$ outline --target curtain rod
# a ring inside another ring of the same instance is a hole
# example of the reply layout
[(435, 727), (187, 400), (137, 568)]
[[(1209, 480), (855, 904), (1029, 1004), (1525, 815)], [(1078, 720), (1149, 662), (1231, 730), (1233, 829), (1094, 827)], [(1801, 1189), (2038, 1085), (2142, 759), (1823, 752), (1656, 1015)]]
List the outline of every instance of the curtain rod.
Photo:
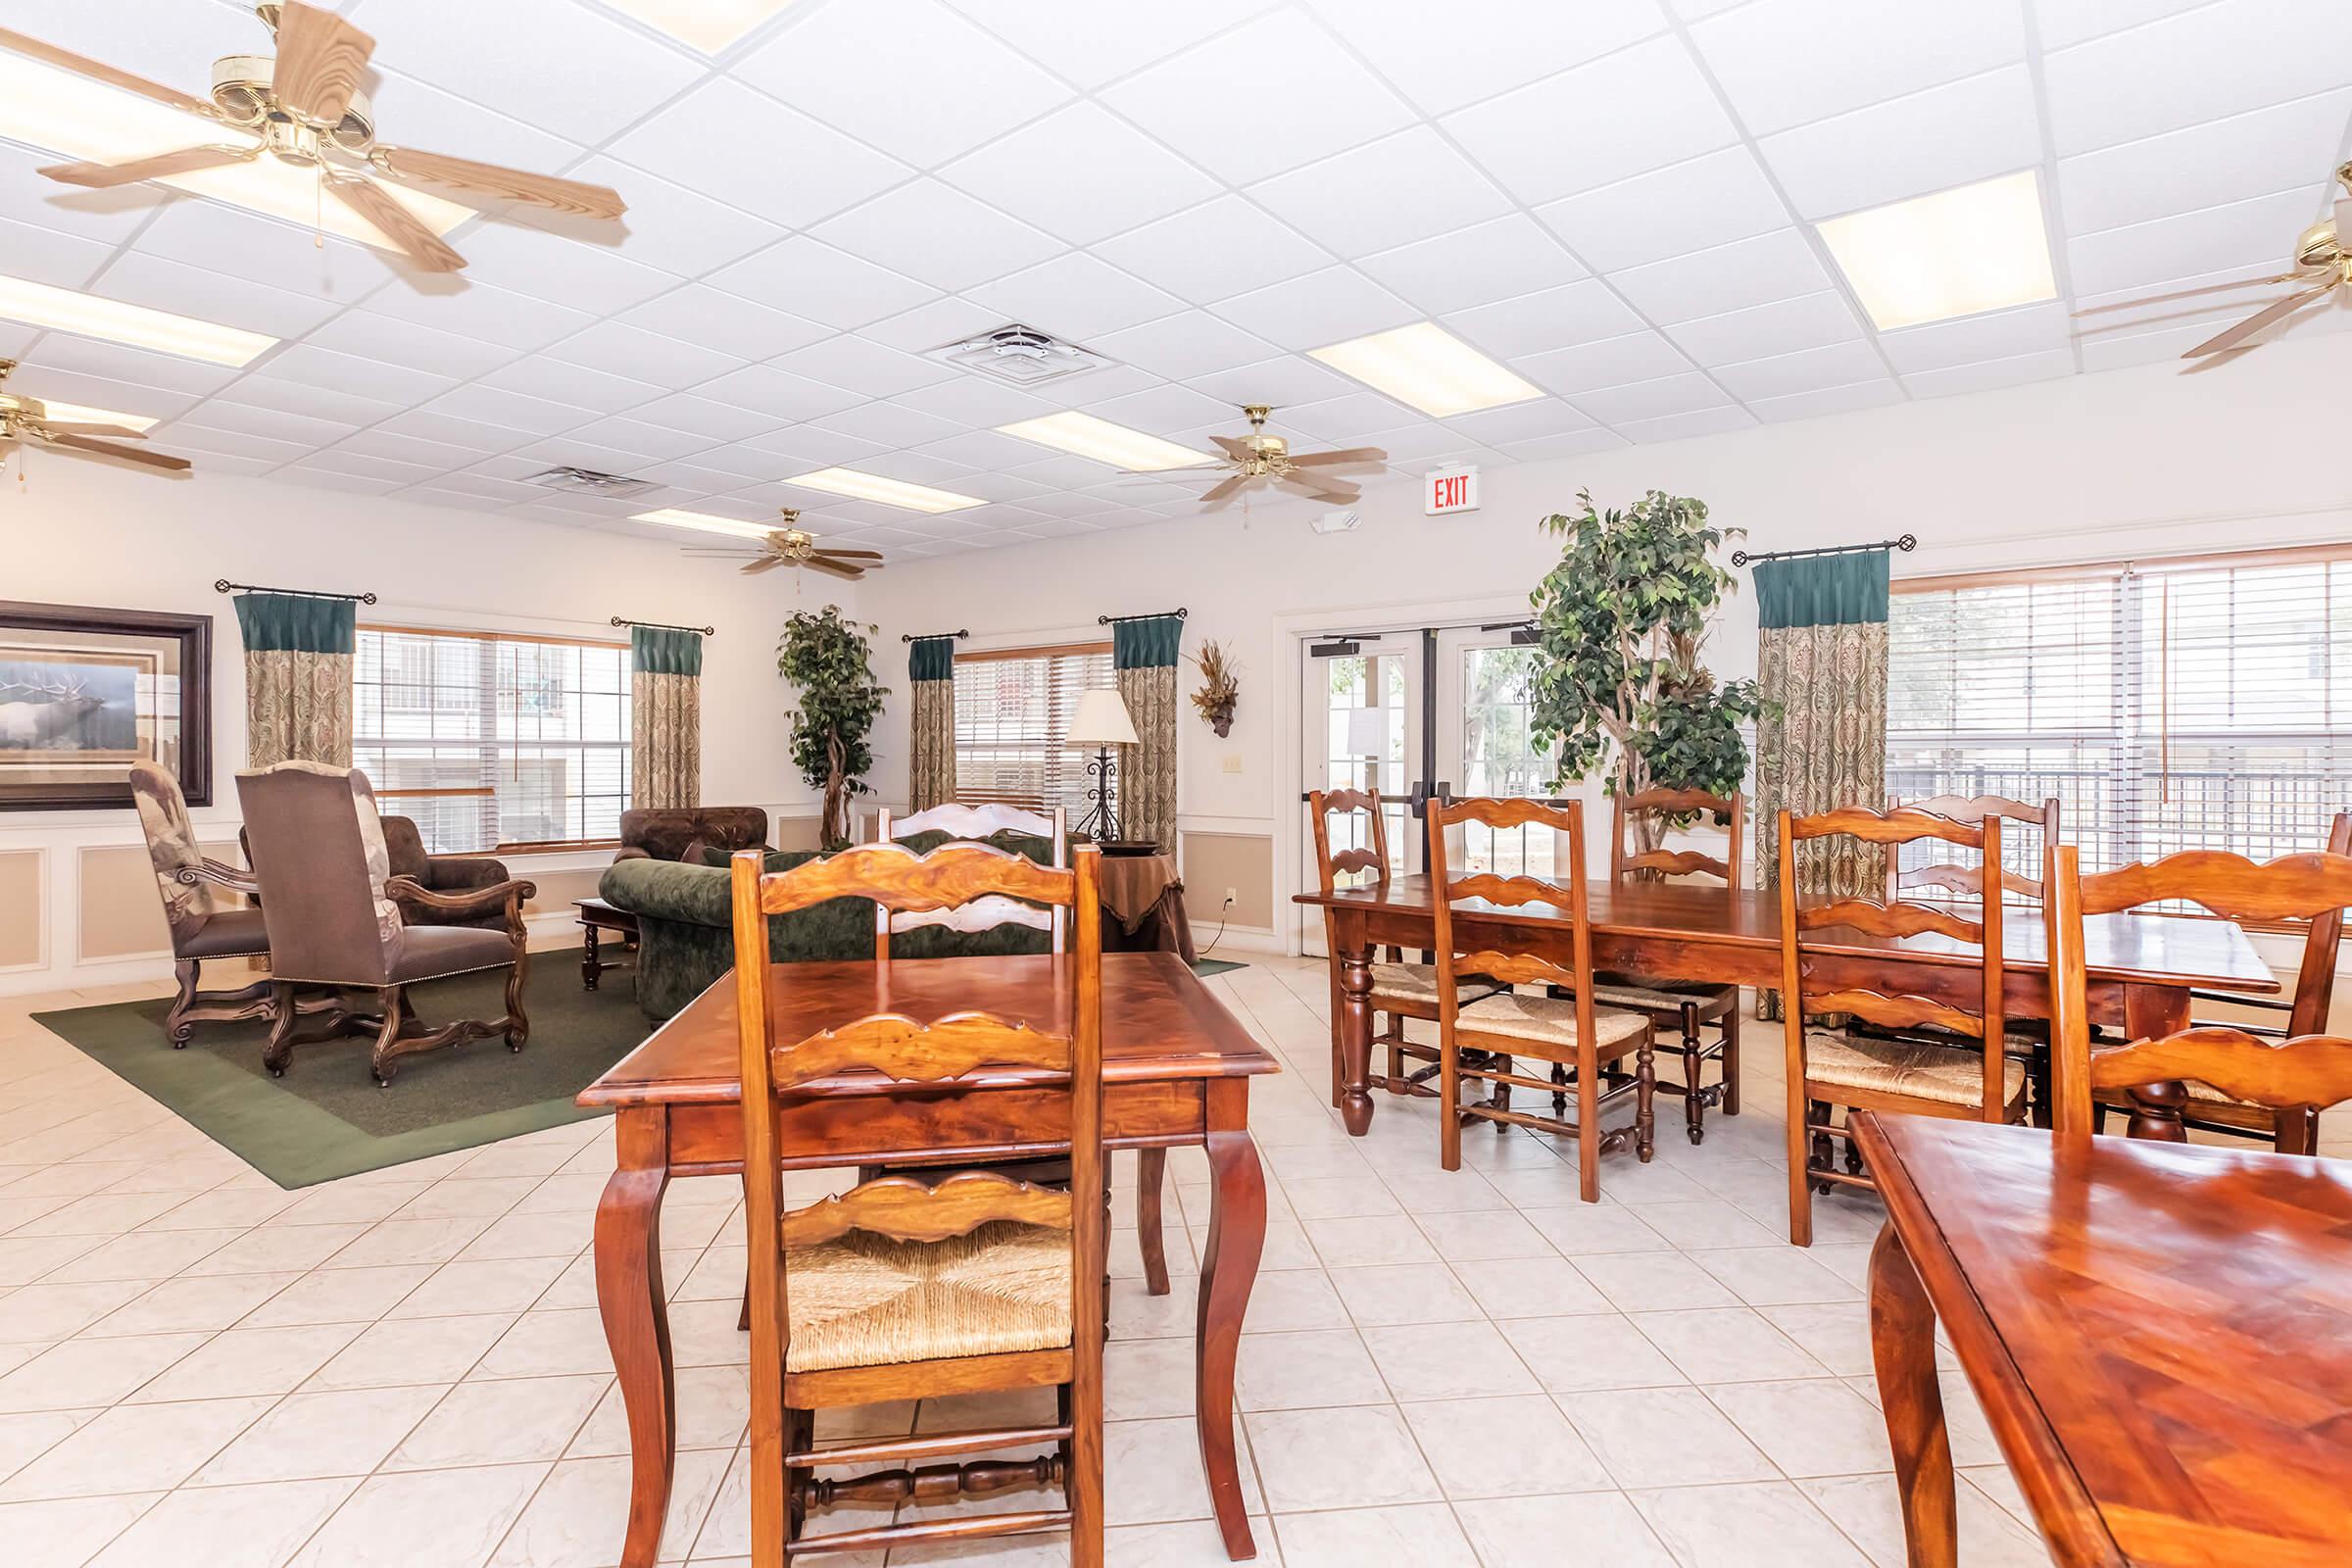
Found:
[(707, 637), (715, 636), (715, 627), (681, 625), (628, 619), (616, 615), (610, 618), (610, 624), (614, 627), (643, 627), (651, 629), (664, 629), (695, 633)]
[[(1161, 614), (1113, 616), (1109, 615), (1099, 615), (1097, 623), (1101, 625), (1108, 625), (1150, 619), (1161, 618)], [(1190, 612), (1182, 606), (1171, 612), (1175, 618), (1185, 619)]]
[(916, 640), (924, 640), (928, 637), (943, 637), (960, 640), (967, 638), (971, 635), (968, 629), (959, 629), (953, 632), (946, 632), (935, 634), (902, 634), (902, 643), (909, 643)]
[(352, 601), (372, 606), (378, 602), (377, 595), (371, 592), (358, 594), (273, 587), (234, 582), (224, 578), (217, 579), (214, 585), (217, 592), (226, 594), (236, 591), (255, 592)]
[(1877, 550), (1912, 552), (1918, 543), (1915, 535), (1907, 533), (1894, 539), (1846, 545), (1752, 554), (1742, 551), (1735, 551), (1731, 558), (1732, 566), (1738, 567), (1767, 562), (1808, 558)]

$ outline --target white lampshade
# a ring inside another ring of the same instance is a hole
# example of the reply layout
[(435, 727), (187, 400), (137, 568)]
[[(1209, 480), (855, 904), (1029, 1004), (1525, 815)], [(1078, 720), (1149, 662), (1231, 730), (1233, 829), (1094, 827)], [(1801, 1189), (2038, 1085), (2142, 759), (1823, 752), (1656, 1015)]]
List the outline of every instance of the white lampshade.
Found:
[(1388, 752), (1391, 727), (1389, 711), (1384, 708), (1364, 707), (1348, 710), (1346, 724), (1346, 755), (1352, 757), (1375, 756), (1385, 758)]
[(1081, 695), (1065, 735), (1065, 745), (1072, 748), (1092, 748), (1138, 744), (1138, 738), (1125, 704), (1116, 688), (1086, 689)]

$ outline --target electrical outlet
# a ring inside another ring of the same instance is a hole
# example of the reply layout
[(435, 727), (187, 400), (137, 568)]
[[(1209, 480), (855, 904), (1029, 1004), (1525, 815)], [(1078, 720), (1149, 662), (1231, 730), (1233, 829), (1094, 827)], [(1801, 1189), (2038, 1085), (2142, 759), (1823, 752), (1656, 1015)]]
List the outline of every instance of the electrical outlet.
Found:
[(1225, 890), (1221, 907), (1230, 908), (1238, 903), (1238, 891), (1230, 887)]
[(1241, 754), (1231, 752), (1222, 758), (1223, 772), (1227, 774), (1237, 775), (1244, 772), (1244, 760)]

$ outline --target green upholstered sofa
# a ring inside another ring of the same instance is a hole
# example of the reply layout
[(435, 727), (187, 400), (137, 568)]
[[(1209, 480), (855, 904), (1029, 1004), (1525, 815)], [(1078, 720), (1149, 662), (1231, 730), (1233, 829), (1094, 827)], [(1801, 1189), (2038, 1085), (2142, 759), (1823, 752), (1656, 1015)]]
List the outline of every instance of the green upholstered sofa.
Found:
[[(730, 874), (723, 852), (710, 851), (700, 865), (639, 858), (617, 860), (602, 876), (599, 892), (608, 903), (637, 915), (640, 941), (635, 978), (638, 1003), (651, 1020), (666, 1020), (733, 967)], [(769, 920), (769, 954), (772, 962), (870, 959), (874, 951), (875, 910), (870, 900), (838, 899)], [(1046, 952), (1051, 940), (1043, 931), (1012, 925), (974, 934), (928, 926), (893, 936), (893, 957), (911, 958)], [(990, 842), (1037, 860), (1051, 858), (1047, 840), (1004, 833)], [(770, 852), (764, 860), (769, 871), (785, 869), (818, 858), (818, 852)], [(916, 834), (905, 842), (919, 854), (947, 841), (944, 834)]]

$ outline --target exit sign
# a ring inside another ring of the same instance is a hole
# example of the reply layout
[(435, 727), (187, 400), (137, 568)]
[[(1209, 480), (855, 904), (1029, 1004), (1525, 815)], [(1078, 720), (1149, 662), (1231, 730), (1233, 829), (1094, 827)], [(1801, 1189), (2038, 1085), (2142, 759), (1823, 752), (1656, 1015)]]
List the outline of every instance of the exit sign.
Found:
[(1435, 515), (1478, 510), (1479, 505), (1478, 469), (1471, 465), (1429, 471), (1424, 477), (1424, 515)]

